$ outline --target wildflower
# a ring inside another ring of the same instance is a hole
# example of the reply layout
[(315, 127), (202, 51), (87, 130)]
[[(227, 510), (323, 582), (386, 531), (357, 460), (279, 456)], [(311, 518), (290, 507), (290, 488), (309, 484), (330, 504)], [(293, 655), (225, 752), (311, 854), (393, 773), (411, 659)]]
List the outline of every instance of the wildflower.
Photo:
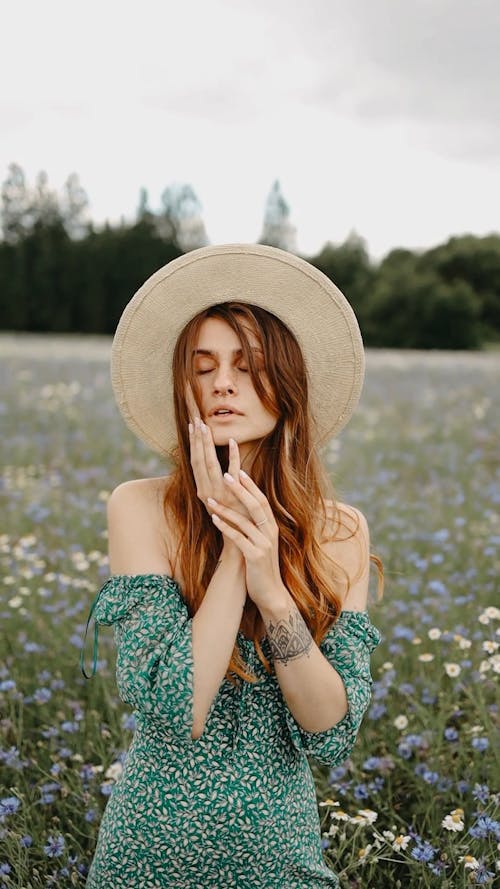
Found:
[(47, 842), (43, 849), (47, 857), (59, 857), (62, 853), (64, 849), (65, 843), (64, 839), (61, 835), (55, 836), (49, 835), (47, 838)]
[(434, 641), (439, 639), (440, 638), (442, 634), (440, 629), (438, 628), (431, 628), (428, 632), (428, 636), (430, 640)]
[(337, 806), (340, 804), (337, 802), (330, 798), (327, 799), (319, 803), (320, 806)]
[(340, 809), (336, 811), (331, 812), (331, 818), (337, 820), (345, 821), (349, 821), (349, 817), (346, 812)]
[(444, 664), (446, 673), (451, 679), (456, 677), (461, 673), (461, 668), (459, 664), (449, 662)]
[(20, 800), (16, 797), (13, 796), (0, 799), (0, 823), (2, 823), (5, 817), (16, 813), (20, 805)]
[(123, 770), (123, 765), (119, 762), (113, 762), (108, 768), (105, 773), (105, 777), (109, 779), (116, 780), (119, 778)]
[(418, 656), (418, 660), (422, 662), (426, 663), (430, 662), (434, 660), (434, 655), (430, 653), (426, 652), (424, 652)]
[(486, 838), (491, 834), (497, 842), (500, 842), (500, 822), (493, 819), (485, 815), (480, 815), (474, 825), (468, 831), (469, 835), (476, 839), (482, 839)]
[(426, 841), (419, 841), (411, 851), (411, 856), (417, 861), (425, 863), (432, 861), (436, 854), (437, 850), (433, 848), (431, 844)]
[(393, 723), (395, 727), (399, 730), (403, 730), (407, 728), (408, 724), (408, 718), (404, 715), (399, 715), (394, 721)]
[(477, 884), (481, 884), (483, 885), (491, 882), (496, 874), (487, 870), (484, 864), (480, 862), (477, 869), (474, 872), (474, 882)]
[(474, 737), (471, 742), (471, 746), (476, 750), (480, 752), (484, 752), (489, 746), (489, 742), (488, 738), (484, 737)]
[(485, 640), (482, 644), (482, 649), (489, 654), (494, 654), (499, 647), (499, 643), (489, 640)]
[(474, 786), (472, 793), (472, 797), (476, 800), (485, 805), (489, 798), (490, 793), (488, 785), (476, 783)]
[(446, 830), (450, 831), (461, 832), (464, 828), (464, 823), (463, 818), (464, 812), (462, 808), (458, 808), (454, 810), (442, 820), (441, 824)]
[(367, 846), (359, 850), (358, 851), (358, 858), (361, 862), (365, 859), (372, 848), (372, 844), (368, 844)]
[(21, 596), (17, 595), (8, 600), (8, 603), (7, 603), (10, 607), (15, 609), (20, 607), (22, 604), (23, 600)]
[(403, 835), (399, 834), (394, 840), (392, 844), (392, 848), (396, 851), (405, 851), (411, 840), (411, 837), (407, 835)]
[(378, 813), (372, 810), (368, 809), (358, 810), (357, 814), (351, 818), (351, 823), (358, 823), (371, 824), (375, 822), (378, 817)]
[(467, 856), (462, 856), (458, 858), (459, 863), (464, 863), (464, 868), (474, 870), (479, 866), (479, 862), (474, 856), (470, 855), (465, 855)]
[(500, 674), (500, 655), (495, 655), (490, 658), (491, 667), (493, 671), (497, 674)]
[(447, 741), (454, 741), (458, 740), (459, 736), (458, 732), (457, 731), (454, 727), (447, 727), (444, 731), (444, 736)]

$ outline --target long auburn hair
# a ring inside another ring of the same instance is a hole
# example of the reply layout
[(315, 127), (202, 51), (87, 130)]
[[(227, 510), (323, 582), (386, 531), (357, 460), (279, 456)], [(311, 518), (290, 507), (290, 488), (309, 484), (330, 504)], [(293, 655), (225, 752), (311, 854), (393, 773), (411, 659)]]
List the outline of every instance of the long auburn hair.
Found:
[[(282, 579), (318, 646), (341, 611), (341, 597), (350, 587), (348, 573), (328, 555), (332, 567), (327, 569), (320, 545), (328, 539), (336, 539), (339, 528), (353, 523), (352, 516), (336, 504), (332, 484), (312, 442), (313, 419), (309, 409), (307, 372), (301, 349), (294, 334), (276, 315), (256, 305), (233, 300), (212, 305), (190, 320), (179, 335), (172, 359), (175, 415), (179, 443), (168, 453), (175, 469), (168, 480), (163, 506), (168, 521), (173, 522), (180, 535), (174, 564), (179, 560), (184, 585), (183, 597), (192, 615), (196, 614), (218, 562), (223, 545), (223, 534), (215, 526), (197, 493), (191, 463), (185, 385), (189, 380), (197, 403), (201, 405), (201, 395), (192, 357), (203, 321), (213, 316), (225, 320), (238, 335), (255, 390), (265, 408), (278, 418), (274, 429), (256, 443), (252, 456), (251, 478), (267, 497), (279, 528), (279, 562)], [(247, 670), (236, 642), (225, 676), (235, 685), (235, 674), (252, 683), (257, 678)], [(258, 608), (249, 597), (245, 606), (259, 658), (270, 674), (271, 668), (257, 637)], [(251, 328), (257, 336), (264, 353), (265, 381), (255, 362), (245, 327)], [(335, 529), (324, 536), (328, 518), (323, 497), (328, 492), (335, 509)], [(222, 472), (229, 468), (229, 447), (215, 446)], [(369, 557), (377, 565), (380, 593), (383, 576), (382, 562), (371, 553)], [(321, 538), (317, 529), (320, 514), (322, 519)], [(359, 524), (358, 520), (349, 537), (354, 535)]]

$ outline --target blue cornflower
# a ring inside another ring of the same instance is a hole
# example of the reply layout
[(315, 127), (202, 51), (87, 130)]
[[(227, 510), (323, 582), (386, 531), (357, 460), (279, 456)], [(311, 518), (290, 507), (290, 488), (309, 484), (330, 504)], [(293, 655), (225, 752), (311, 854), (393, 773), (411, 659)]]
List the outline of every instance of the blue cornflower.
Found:
[(73, 751), (67, 747), (63, 747), (58, 750), (58, 754), (61, 759), (69, 758), (73, 755)]
[(491, 882), (496, 874), (487, 870), (484, 864), (480, 863), (478, 867), (474, 871), (474, 882), (477, 884), (481, 884), (483, 885)]
[(487, 785), (483, 784), (476, 783), (472, 791), (472, 797), (484, 805), (489, 798), (490, 793)]
[(371, 707), (368, 713), (369, 718), (375, 721), (379, 719), (387, 712), (387, 707), (383, 704), (375, 704), (371, 706)]
[(94, 772), (93, 768), (91, 764), (83, 764), (80, 769), (79, 774), (83, 781), (87, 782), (92, 780), (94, 776)]
[(461, 795), (465, 795), (468, 792), (469, 788), (469, 782), (468, 782), (464, 780), (459, 780), (456, 785), (458, 793)]
[(33, 698), (37, 703), (44, 703), (48, 701), (52, 696), (52, 691), (47, 688), (39, 688), (34, 691)]
[(67, 721), (63, 721), (61, 724), (61, 729), (69, 733), (74, 733), (79, 730), (79, 726), (77, 722)]
[(436, 579), (432, 580), (428, 583), (428, 589), (434, 593), (441, 596), (445, 596), (448, 594), (448, 590), (445, 584), (440, 580)]
[(47, 838), (47, 842), (43, 849), (47, 857), (59, 857), (62, 853), (64, 849), (65, 843), (64, 839), (61, 835), (55, 836), (49, 835)]
[(346, 774), (347, 770), (346, 766), (340, 765), (331, 769), (329, 775), (329, 782), (333, 783), (338, 781), (343, 778)]
[(35, 652), (38, 653), (44, 651), (44, 646), (37, 643), (33, 641), (29, 641), (24, 644), (24, 649), (27, 653), (31, 653)]
[(416, 844), (411, 852), (411, 856), (416, 860), (425, 863), (432, 861), (436, 854), (437, 850), (433, 848), (431, 844), (426, 841)]
[(27, 848), (31, 847), (33, 843), (33, 838), (29, 835), (24, 835), (19, 841), (20, 845), (23, 847)]
[(363, 783), (358, 785), (354, 789), (353, 794), (356, 800), (365, 800), (369, 798), (369, 794), (368, 789), (366, 784)]
[(413, 684), (409, 683), (401, 683), (399, 686), (399, 691), (403, 694), (407, 695), (411, 695), (414, 694), (415, 690), (415, 686)]
[(454, 727), (449, 727), (444, 730), (444, 736), (446, 740), (451, 742), (453, 741), (457, 741), (459, 737), (459, 735), (457, 731)]
[(16, 688), (16, 684), (14, 680), (10, 679), (8, 679), (1, 682), (0, 683), (0, 692), (3, 692), (11, 690)]
[(0, 799), (0, 823), (3, 822), (4, 818), (8, 816), (16, 813), (20, 805), (20, 800), (16, 797), (12, 796)]
[(96, 816), (96, 810), (92, 809), (89, 809), (85, 814), (84, 818), (87, 822), (91, 823), (95, 820)]
[(4, 862), (3, 862), (1, 863), (0, 864), (0, 875), (6, 875), (10, 873), (11, 871), (11, 867), (8, 863)]
[(474, 825), (472, 825), (468, 832), (473, 838), (486, 838), (490, 833), (500, 842), (500, 822), (493, 819), (485, 815), (480, 815)]
[(382, 758), (373, 756), (366, 759), (362, 766), (363, 770), (368, 771), (373, 771), (379, 769)]
[(484, 737), (477, 737), (472, 739), (471, 746), (476, 750), (480, 752), (484, 752), (489, 746), (489, 742), (488, 738)]
[(435, 862), (429, 862), (428, 867), (433, 874), (439, 876), (443, 875), (445, 873), (447, 866), (444, 861), (439, 860)]

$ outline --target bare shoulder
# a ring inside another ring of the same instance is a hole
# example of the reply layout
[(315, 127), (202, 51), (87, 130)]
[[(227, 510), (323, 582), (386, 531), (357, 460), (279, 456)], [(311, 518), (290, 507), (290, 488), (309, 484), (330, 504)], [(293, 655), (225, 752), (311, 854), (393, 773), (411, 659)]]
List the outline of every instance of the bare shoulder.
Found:
[(328, 527), (329, 531), (322, 545), (324, 551), (340, 565), (349, 578), (349, 589), (343, 603), (343, 608), (351, 610), (364, 610), (367, 606), (369, 579), (370, 534), (366, 517), (358, 508), (342, 502), (326, 500), (325, 504), (329, 518)]
[(110, 569), (112, 574), (162, 573), (171, 574), (171, 567), (168, 552), (168, 531), (163, 503), (168, 486), (168, 477), (130, 480), (119, 484), (112, 492), (107, 501), (108, 546)]

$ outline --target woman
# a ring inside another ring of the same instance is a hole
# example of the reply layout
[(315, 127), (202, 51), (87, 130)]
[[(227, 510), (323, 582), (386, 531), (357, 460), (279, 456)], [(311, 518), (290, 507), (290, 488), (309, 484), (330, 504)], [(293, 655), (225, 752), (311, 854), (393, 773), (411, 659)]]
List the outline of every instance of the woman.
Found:
[(117, 684), (121, 698), (135, 708), (136, 728), (123, 771), (106, 806), (87, 883), (89, 889), (165, 887), (216, 889), (312, 889), (339, 884), (323, 860), (315, 789), (307, 755), (333, 767), (348, 758), (370, 698), (370, 653), (381, 638), (366, 613), (370, 559), (368, 525), (357, 509), (324, 497), (330, 486), (318, 449), (346, 424), (359, 398), (364, 366), (362, 342), (353, 310), (332, 282), (305, 261), (272, 247), (229, 245), (194, 251), (158, 270), (140, 289), (123, 312), (112, 346), (112, 382), (124, 420), (141, 439), (174, 462), (171, 476), (122, 482), (111, 494), (108, 506), (110, 577), (95, 598), (89, 616), (95, 619), (94, 673), (98, 624), (113, 625), (117, 650)]

